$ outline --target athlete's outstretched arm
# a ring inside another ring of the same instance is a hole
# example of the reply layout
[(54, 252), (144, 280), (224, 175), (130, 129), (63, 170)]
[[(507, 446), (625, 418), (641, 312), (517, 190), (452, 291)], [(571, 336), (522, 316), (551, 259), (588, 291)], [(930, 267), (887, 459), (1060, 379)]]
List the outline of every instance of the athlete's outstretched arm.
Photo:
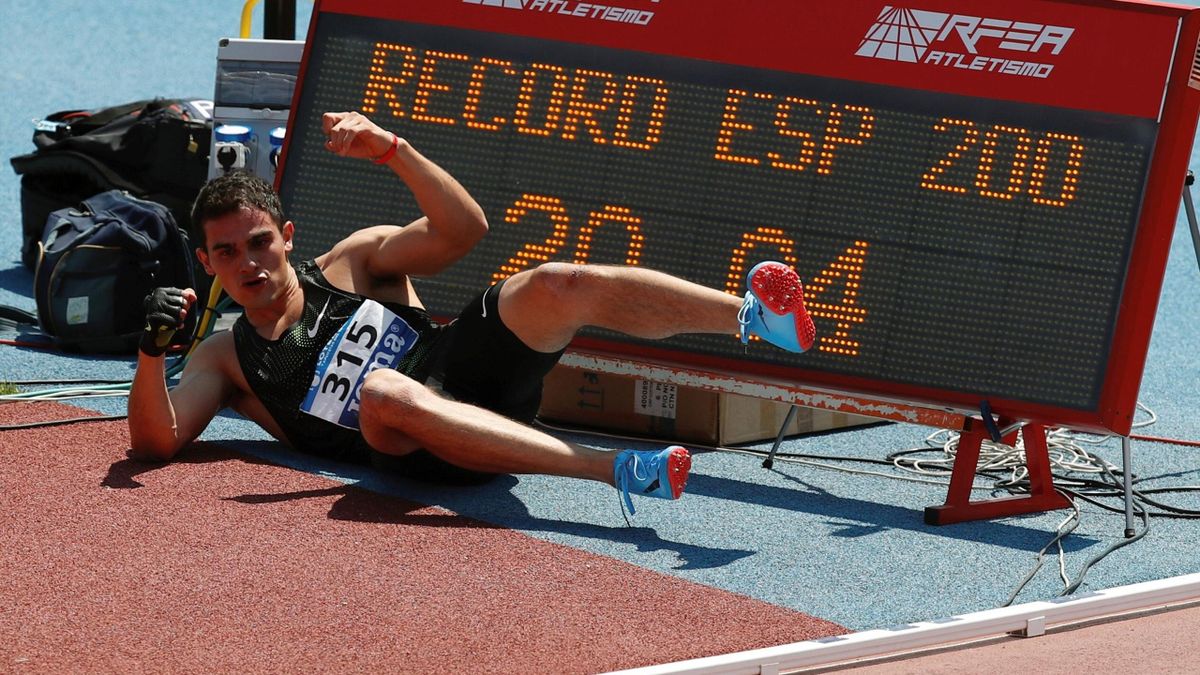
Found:
[(178, 386), (169, 391), (165, 379), (165, 353), (175, 327), (182, 323), (188, 309), (195, 300), (195, 293), (188, 289), (157, 289), (147, 300), (148, 318), (147, 330), (141, 345), (128, 403), (128, 422), (131, 444), (131, 456), (141, 459), (169, 460), (185, 445), (195, 439), (230, 398), (233, 387), (218, 359), (222, 340), (210, 340), (200, 345), (189, 359)]
[[(379, 228), (373, 228), (372, 250), (365, 260), (371, 275), (377, 278), (391, 278), (403, 275), (430, 275), (438, 273), (467, 253), (487, 233), (487, 223), (482, 209), (461, 184), (443, 169), (417, 151), (404, 139), (380, 127), (358, 112), (324, 113), (323, 129), (327, 137), (326, 149), (343, 156), (374, 160), (387, 165), (410, 189), (424, 215), (405, 227), (391, 228), (381, 236)], [(364, 244), (361, 237), (355, 243)]]

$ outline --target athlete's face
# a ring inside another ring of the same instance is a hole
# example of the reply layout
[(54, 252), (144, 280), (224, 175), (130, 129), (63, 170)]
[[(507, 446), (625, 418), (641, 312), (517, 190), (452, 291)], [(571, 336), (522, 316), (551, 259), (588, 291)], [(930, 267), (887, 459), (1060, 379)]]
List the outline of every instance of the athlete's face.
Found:
[(266, 212), (251, 208), (243, 208), (238, 211), (204, 222), (207, 249), (197, 249), (197, 253), (207, 273), (215, 275), (231, 298), (247, 309), (265, 307), (278, 297), (287, 279), (287, 255), (292, 249), (293, 224), (289, 221), (278, 227)]

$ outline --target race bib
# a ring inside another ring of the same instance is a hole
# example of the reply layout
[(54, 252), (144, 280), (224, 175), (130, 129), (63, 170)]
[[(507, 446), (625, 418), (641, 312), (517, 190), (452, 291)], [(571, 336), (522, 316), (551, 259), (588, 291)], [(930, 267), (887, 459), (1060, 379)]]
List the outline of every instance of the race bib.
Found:
[(321, 351), (311, 386), (301, 406), (302, 411), (346, 428), (359, 430), (359, 391), (367, 374), (378, 368), (392, 368), (415, 344), (419, 335), (408, 323), (376, 301), (368, 300), (343, 325)]

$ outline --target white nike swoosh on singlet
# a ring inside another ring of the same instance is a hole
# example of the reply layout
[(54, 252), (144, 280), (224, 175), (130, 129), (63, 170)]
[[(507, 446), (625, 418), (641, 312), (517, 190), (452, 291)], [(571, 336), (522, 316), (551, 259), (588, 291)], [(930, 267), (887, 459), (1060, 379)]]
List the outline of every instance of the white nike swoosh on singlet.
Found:
[(484, 319), (487, 317), (486, 298), (492, 286), (489, 286), (485, 291), (481, 298), (481, 315)]
[(313, 339), (316, 337), (321, 321), (331, 299), (327, 297), (325, 303), (320, 312), (319, 312), (312, 328), (306, 331), (309, 338)]

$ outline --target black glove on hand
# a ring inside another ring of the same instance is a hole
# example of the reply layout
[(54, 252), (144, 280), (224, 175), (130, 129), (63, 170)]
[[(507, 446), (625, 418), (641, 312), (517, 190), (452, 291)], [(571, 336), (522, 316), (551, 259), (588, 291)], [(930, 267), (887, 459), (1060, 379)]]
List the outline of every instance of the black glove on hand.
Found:
[(144, 298), (144, 308), (146, 312), (146, 323), (139, 346), (140, 350), (147, 355), (156, 357), (164, 354), (170, 346), (174, 334), (183, 324), (188, 304), (181, 289), (159, 287)]

